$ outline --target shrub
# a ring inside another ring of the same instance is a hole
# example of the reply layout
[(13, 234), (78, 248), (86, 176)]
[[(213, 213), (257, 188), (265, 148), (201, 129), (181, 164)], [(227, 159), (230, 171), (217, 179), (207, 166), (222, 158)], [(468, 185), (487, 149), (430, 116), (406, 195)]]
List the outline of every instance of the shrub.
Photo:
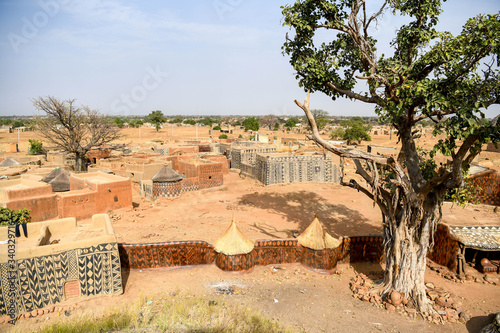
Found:
[(221, 134), (219, 137), (219, 139), (226, 139), (229, 137), (225, 134)]
[(0, 207), (0, 226), (5, 226), (18, 224), (27, 223), (31, 222), (30, 210), (23, 208), (17, 211), (9, 208)]
[(29, 149), (29, 154), (34, 155), (43, 153), (42, 152), (43, 148), (43, 144), (41, 141), (34, 139), (29, 139), (30, 146)]
[(213, 130), (221, 130), (221, 128), (218, 124), (217, 126), (213, 127)]

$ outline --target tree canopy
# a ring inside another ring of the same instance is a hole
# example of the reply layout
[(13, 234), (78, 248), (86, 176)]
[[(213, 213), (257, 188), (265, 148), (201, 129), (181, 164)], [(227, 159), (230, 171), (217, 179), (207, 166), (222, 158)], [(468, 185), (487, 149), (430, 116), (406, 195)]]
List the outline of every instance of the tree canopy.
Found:
[(96, 110), (91, 109), (87, 106), (77, 106), (74, 99), (63, 101), (51, 96), (47, 97), (40, 97), (33, 100), (34, 105), (37, 110), (45, 114), (44, 118), (39, 115), (36, 119), (36, 125), (42, 136), (49, 142), (59, 148), (69, 153), (75, 154), (75, 171), (86, 171), (85, 154), (91, 149), (110, 142), (121, 137), (116, 127)]
[(147, 120), (152, 124), (155, 126), (157, 132), (162, 127), (160, 126), (166, 122), (166, 118), (164, 116), (162, 111), (158, 110), (154, 111), (153, 111), (147, 116)]
[(245, 127), (245, 131), (246, 130), (258, 131), (260, 127), (259, 121), (254, 117), (248, 117), (243, 122), (243, 126)]
[[(293, 29), (292, 35), (287, 37), (282, 49), (289, 57), (300, 86), (307, 91), (321, 91), (333, 100), (342, 97), (372, 104), (382, 121), (394, 127), (401, 143), (401, 152), (397, 160), (356, 150), (333, 147), (321, 138), (309, 105), (309, 92), (304, 103), (296, 102), (305, 112), (312, 129), (310, 138), (333, 153), (354, 159), (357, 171), (372, 189), (367, 189), (352, 179), (347, 185), (358, 189), (374, 200), (382, 212), (386, 257), (386, 271), (383, 288), (385, 297), (392, 288), (406, 294), (421, 311), (433, 311), (426, 298), (424, 282), (425, 260), (429, 246), (429, 239), (441, 217), (441, 202), (447, 189), (463, 186), (464, 171), (480, 151), (483, 142), (500, 140), (498, 117), (492, 121), (485, 118), (483, 110), (500, 101), (500, 73), (498, 68), (500, 48), (500, 14), (485, 14), (469, 19), (456, 37), (449, 32), (435, 30), (442, 9), (440, 0), (386, 1), (374, 12), (369, 12), (365, 1), (359, 0), (303, 0), (283, 7), (284, 23)], [(450, 162), (440, 167), (430, 179), (424, 179), (414, 135), (414, 126), (427, 119), (434, 123), (434, 135), (445, 134), (436, 144), (430, 156), (440, 152), (451, 158)], [(382, 15), (407, 16), (406, 24), (398, 27), (392, 40), (390, 54), (381, 54), (379, 44), (373, 34)], [(320, 31), (324, 32), (321, 36), (326, 42), (320, 43), (315, 37)]]

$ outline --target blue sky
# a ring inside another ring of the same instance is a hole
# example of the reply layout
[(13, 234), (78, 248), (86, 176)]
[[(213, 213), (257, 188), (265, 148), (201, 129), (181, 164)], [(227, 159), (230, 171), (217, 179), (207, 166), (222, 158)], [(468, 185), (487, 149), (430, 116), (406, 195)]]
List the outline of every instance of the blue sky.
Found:
[[(86, 0), (0, 0), (0, 116), (34, 114), (31, 99), (49, 94), (63, 99), (71, 98), (109, 115), (145, 115), (154, 110), (161, 110), (168, 115), (252, 114), (301, 115), (301, 110), (293, 103), (294, 99), (304, 100), (305, 94), (298, 86), (288, 59), (281, 54), (281, 48), (288, 28), (281, 26), (281, 1), (242, 0), (166, 1)], [(472, 8), (470, 0), (457, 0), (445, 2), (440, 28), (457, 33), (468, 17), (481, 13), (493, 13), (499, 10), (498, 0), (475, 1)], [(311, 107), (323, 109), (334, 115), (374, 115), (373, 106), (346, 100), (332, 101), (320, 93), (311, 96)], [(387, 44), (399, 20), (388, 15), (381, 20), (376, 36)], [(496, 107), (486, 112), (489, 117), (500, 113), (500, 108)]]

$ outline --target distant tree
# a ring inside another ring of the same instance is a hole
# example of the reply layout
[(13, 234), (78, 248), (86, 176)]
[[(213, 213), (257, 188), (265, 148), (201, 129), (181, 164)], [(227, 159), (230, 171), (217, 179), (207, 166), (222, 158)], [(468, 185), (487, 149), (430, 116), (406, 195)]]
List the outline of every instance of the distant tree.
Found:
[(49, 142), (59, 148), (67, 152), (75, 154), (75, 171), (86, 171), (85, 155), (88, 151), (93, 148), (110, 142), (121, 137), (116, 127), (96, 110), (92, 110), (87, 106), (75, 106), (75, 99), (63, 101), (49, 95), (48, 97), (40, 97), (33, 100), (34, 105), (37, 110), (44, 113), (46, 117), (36, 116), (36, 126), (42, 136)]
[(154, 125), (157, 131), (158, 132), (161, 127), (162, 124), (166, 122), (166, 119), (163, 114), (162, 111), (158, 110), (154, 111), (152, 111), (147, 117), (148, 121)]
[[(323, 129), (328, 122), (327, 117), (328, 119), (328, 112), (320, 109), (313, 109), (311, 111), (313, 115), (316, 120), (316, 124), (317, 124), (319, 130)], [(306, 122), (307, 124), (307, 119)]]
[(298, 122), (299, 122), (298, 118), (292, 117), (293, 118), (289, 118), (285, 123), (285, 127), (290, 128), (295, 127)]
[(0, 118), (0, 125), (5, 126), (12, 124), (12, 120), (10, 119), (4, 118)]
[(113, 120), (116, 126), (120, 128), (123, 128), (124, 124), (123, 120), (120, 118), (114, 118)]
[(18, 119), (14, 120), (11, 127), (15, 129), (16, 128), (20, 127), (24, 127), (25, 125), (23, 121)]
[(208, 117), (204, 118), (203, 118), (199, 120), (199, 123), (202, 123), (207, 126), (212, 127), (213, 123), (214, 125), (214, 120), (212, 118)]
[(344, 138), (345, 132), (344, 128), (340, 127), (336, 127), (338, 128), (334, 128), (330, 134), (330, 139), (335, 140), (343, 139)]
[(184, 122), (184, 124), (195, 125), (196, 125), (196, 121), (193, 119), (186, 119)]
[(35, 139), (29, 139), (29, 142), (30, 146), (28, 152), (30, 155), (34, 155), (41, 154), (43, 150), (43, 142)]
[(267, 115), (259, 118), (259, 122), (260, 126), (265, 127), (270, 130), (275, 124), (278, 120), (276, 116), (272, 115)]
[(245, 126), (245, 131), (250, 130), (254, 131), (258, 131), (260, 127), (259, 121), (254, 117), (247, 117), (243, 122), (243, 126)]
[(229, 137), (225, 134), (221, 134), (219, 137), (219, 139), (226, 139)]
[(278, 122), (277, 121), (274, 125), (274, 126), (273, 130), (276, 131), (278, 131), (280, 127), (280, 123)]
[(355, 142), (361, 143), (361, 141), (371, 141), (371, 136), (367, 133), (371, 130), (371, 126), (364, 123), (363, 119), (359, 117), (354, 117), (348, 120), (342, 120), (341, 125), (344, 131), (342, 139), (347, 141), (348, 146), (349, 145)]
[(168, 123), (173, 124), (181, 124), (183, 121), (184, 120), (183, 117), (179, 116), (178, 116), (168, 121)]

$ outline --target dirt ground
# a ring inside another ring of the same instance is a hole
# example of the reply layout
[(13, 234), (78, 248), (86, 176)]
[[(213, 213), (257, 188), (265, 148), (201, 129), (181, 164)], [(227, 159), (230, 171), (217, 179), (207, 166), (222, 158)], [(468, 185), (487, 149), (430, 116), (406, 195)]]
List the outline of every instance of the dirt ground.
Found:
[[(467, 324), (453, 324), (435, 325), (419, 319), (415, 320), (355, 299), (349, 289), (349, 280), (357, 273), (379, 272), (383, 269), (379, 264), (340, 264), (341, 275), (326, 275), (315, 272), (299, 264), (288, 264), (262, 267), (258, 266), (249, 272), (236, 274), (221, 271), (214, 265), (169, 269), (123, 271), (124, 294), (119, 296), (69, 300), (60, 306), (74, 307), (70, 315), (75, 316), (88, 312), (97, 313), (114, 306), (127, 303), (146, 295), (164, 295), (170, 297), (179, 292), (206, 297), (211, 300), (223, 300), (259, 309), (265, 314), (282, 322), (309, 332), (476, 332), (488, 322), (487, 314), (500, 311), (500, 282), (495, 285), (473, 282), (457, 283), (446, 280), (433, 271), (427, 270), (427, 280), (457, 296), (472, 317)], [(328, 232), (334, 236), (379, 234), (381, 230), (381, 213), (366, 196), (352, 189), (335, 184), (321, 184), (313, 183), (278, 185), (266, 187), (249, 178), (244, 179), (232, 171), (225, 178), (222, 187), (187, 193), (176, 199), (166, 199), (150, 202), (140, 199), (137, 184), (133, 185), (134, 208), (111, 211), (113, 226), (119, 243), (143, 243), (179, 240), (203, 240), (213, 244), (229, 225), (233, 217), (243, 233), (252, 240), (290, 237), (300, 234), (312, 221), (316, 213)], [(494, 207), (481, 205), (463, 208), (446, 203), (443, 208), (443, 221), (452, 225), (500, 225), (500, 213), (494, 211)], [(165, 139), (175, 139), (166, 127), (158, 135), (153, 129), (142, 129), (140, 138), (137, 129), (126, 129), (123, 142), (139, 142), (144, 144), (149, 140), (165, 135)], [(38, 328), (44, 322), (52, 322), (63, 319), (55, 312), (40, 317), (20, 320), (15, 329), (21, 331)], [(10, 142), (17, 139), (17, 133), (0, 135), (0, 150), (5, 150)], [(231, 286), (235, 292), (230, 295), (217, 295), (217, 285)], [(182, 128), (181, 136), (195, 137), (194, 128)], [(20, 133), (25, 142), (30, 138), (39, 138), (36, 133)], [(388, 138), (377, 138), (374, 144), (388, 145)], [(199, 129), (198, 136), (208, 137), (208, 128)], [(491, 153), (487, 159), (497, 161), (498, 153)], [(0, 331), (13, 329), (5, 325), (0, 325)], [(27, 144), (21, 143), (21, 150), (26, 152)], [(83, 219), (82, 224), (91, 222)]]

